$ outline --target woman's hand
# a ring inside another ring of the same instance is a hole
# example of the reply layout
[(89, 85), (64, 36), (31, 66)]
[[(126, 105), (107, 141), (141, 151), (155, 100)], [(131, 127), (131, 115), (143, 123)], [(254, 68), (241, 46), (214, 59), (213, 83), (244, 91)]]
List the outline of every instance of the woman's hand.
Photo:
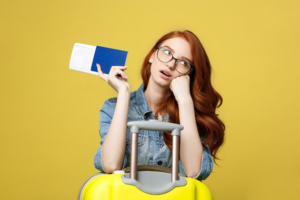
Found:
[[(97, 64), (97, 68), (99, 73), (100, 78), (107, 82), (108, 84), (118, 92), (117, 100), (114, 111), (113, 115), (109, 115), (109, 118), (111, 118), (110, 126), (104, 140), (103, 145), (102, 152), (100, 156), (102, 156), (102, 162), (103, 168), (107, 173), (111, 173), (116, 170), (120, 170), (122, 167), (125, 154), (126, 142), (127, 121), (129, 108), (130, 96), (130, 86), (128, 82), (128, 78), (124, 72), (127, 68), (126, 66), (119, 66), (121, 67), (113, 66), (110, 70), (109, 75), (103, 74), (100, 64)], [(110, 123), (106, 119), (105, 122), (100, 122), (100, 126), (102, 126), (102, 123)]]
[(130, 92), (130, 86), (128, 82), (128, 78), (124, 72), (125, 71), (122, 71), (127, 69), (127, 66), (113, 66), (110, 70), (109, 74), (107, 75), (102, 72), (101, 67), (99, 64), (96, 64), (100, 78), (107, 82), (112, 88), (118, 92), (118, 93), (125, 90), (125, 91)]
[(179, 103), (183, 103), (187, 101), (191, 100), (190, 89), (190, 77), (187, 75), (183, 75), (185, 76), (176, 77), (178, 78), (173, 79), (170, 85), (170, 88), (174, 95), (177, 102)]

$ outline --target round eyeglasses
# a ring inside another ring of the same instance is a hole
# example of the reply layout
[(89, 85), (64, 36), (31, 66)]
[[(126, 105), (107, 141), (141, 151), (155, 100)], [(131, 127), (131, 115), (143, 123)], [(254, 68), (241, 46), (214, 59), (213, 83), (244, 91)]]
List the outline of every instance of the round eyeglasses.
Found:
[(193, 65), (189, 62), (183, 59), (178, 59), (174, 57), (170, 50), (162, 46), (159, 46), (158, 49), (157, 53), (157, 57), (161, 62), (165, 63), (169, 62), (174, 59), (175, 61), (175, 65), (174, 63), (175, 68), (179, 73), (184, 74), (188, 73), (193, 67)]

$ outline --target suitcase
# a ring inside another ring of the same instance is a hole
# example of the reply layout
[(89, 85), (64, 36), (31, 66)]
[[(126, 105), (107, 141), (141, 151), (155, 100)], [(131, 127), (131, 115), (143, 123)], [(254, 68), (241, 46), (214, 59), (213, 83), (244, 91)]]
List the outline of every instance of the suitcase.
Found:
[[(127, 200), (141, 199), (146, 200), (154, 199), (161, 200), (175, 199), (194, 200), (213, 200), (210, 190), (200, 181), (187, 177), (179, 176), (178, 172), (179, 150), (179, 141), (180, 131), (184, 127), (180, 125), (156, 120), (150, 120), (148, 121), (132, 121), (127, 124), (131, 129), (131, 149), (130, 170), (126, 169), (109, 174), (99, 173), (91, 177), (85, 182), (80, 190), (78, 197), (78, 200), (96, 200), (105, 199), (120, 200), (118, 199)], [(137, 150), (138, 134), (139, 130), (167, 131), (171, 131), (173, 139), (172, 158), (172, 167), (171, 174), (169, 168), (154, 166), (137, 166)]]

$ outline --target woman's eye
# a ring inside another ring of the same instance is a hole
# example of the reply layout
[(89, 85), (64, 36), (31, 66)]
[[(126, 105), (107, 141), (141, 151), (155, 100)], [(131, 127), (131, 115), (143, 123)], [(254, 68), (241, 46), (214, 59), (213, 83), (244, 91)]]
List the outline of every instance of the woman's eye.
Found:
[(182, 60), (180, 61), (183, 66), (188, 67), (189, 65), (187, 61)]
[(165, 49), (164, 48), (164, 53), (167, 55), (171, 55), (171, 52), (169, 50)]

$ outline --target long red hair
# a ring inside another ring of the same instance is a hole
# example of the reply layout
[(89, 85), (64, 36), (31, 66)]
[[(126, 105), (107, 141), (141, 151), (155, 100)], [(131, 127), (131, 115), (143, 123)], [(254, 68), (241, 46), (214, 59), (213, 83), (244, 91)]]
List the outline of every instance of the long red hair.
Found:
[[(215, 112), (217, 107), (221, 106), (223, 100), (221, 96), (213, 87), (211, 83), (211, 65), (205, 50), (197, 36), (190, 31), (186, 30), (184, 31), (174, 31), (167, 34), (160, 38), (152, 48), (145, 58), (141, 69), (141, 73), (144, 84), (144, 90), (146, 90), (150, 76), (151, 63), (149, 63), (149, 59), (152, 55), (164, 41), (171, 38), (178, 37), (185, 39), (190, 44), (194, 68), (190, 74), (190, 92), (193, 100), (195, 111), (195, 117), (199, 134), (203, 145), (208, 145), (210, 149), (213, 158), (217, 159), (216, 155), (219, 148), (224, 142), (224, 136), (225, 126), (218, 116)], [(171, 94), (162, 102), (160, 107), (155, 111), (156, 115), (165, 111), (167, 112), (172, 123), (180, 123), (179, 118), (179, 112), (178, 105), (173, 94)], [(172, 149), (172, 138), (169, 132), (164, 132), (164, 140), (170, 149)]]

